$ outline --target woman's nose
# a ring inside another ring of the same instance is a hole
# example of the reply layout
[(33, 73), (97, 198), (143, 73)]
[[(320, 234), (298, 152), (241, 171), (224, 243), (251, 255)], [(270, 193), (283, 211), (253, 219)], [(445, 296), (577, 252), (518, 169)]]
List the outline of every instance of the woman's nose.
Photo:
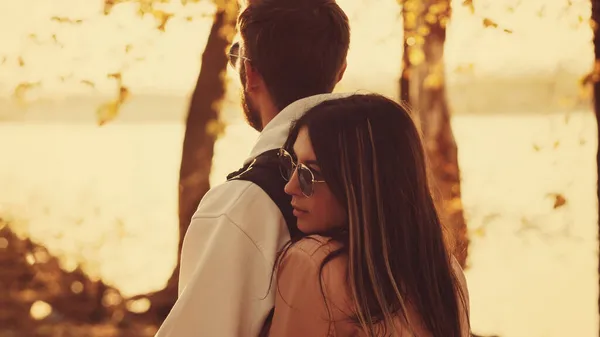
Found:
[(284, 188), (285, 193), (292, 196), (297, 196), (301, 195), (301, 190), (299, 184), (299, 182), (297, 176), (297, 170), (294, 170), (293, 174), (292, 175), (287, 183)]

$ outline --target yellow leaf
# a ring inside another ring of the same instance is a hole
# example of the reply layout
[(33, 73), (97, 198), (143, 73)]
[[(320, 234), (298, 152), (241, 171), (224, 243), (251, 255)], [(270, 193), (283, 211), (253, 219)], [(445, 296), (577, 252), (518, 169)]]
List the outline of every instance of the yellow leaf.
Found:
[(36, 87), (40, 86), (40, 82), (27, 82), (23, 83), (20, 83), (14, 90), (13, 95), (17, 100), (20, 104), (25, 102), (26, 95), (29, 90), (35, 87)]
[(95, 88), (95, 84), (92, 81), (88, 80), (81, 80), (80, 82), (85, 85), (89, 86), (93, 88)]
[(415, 44), (418, 46), (423, 46), (425, 44), (425, 40), (424, 36), (418, 35), (416, 35), (415, 38)]
[(460, 197), (455, 197), (447, 203), (445, 208), (448, 213), (453, 213), (462, 210), (463, 208), (462, 202)]
[(557, 193), (552, 193), (548, 195), (552, 197), (555, 199), (554, 202), (553, 208), (556, 209), (565, 205), (567, 202), (566, 198), (561, 194)]
[(111, 73), (107, 75), (108, 78), (112, 78), (118, 81), (121, 81), (122, 77), (121, 73)]
[(539, 18), (543, 18), (545, 14), (546, 7), (543, 5), (536, 13)]
[(483, 26), (486, 28), (490, 27), (494, 28), (498, 28), (498, 24), (493, 21), (492, 20), (488, 18), (484, 18), (483, 21)]
[(119, 96), (118, 100), (119, 104), (121, 104), (125, 102), (125, 100), (129, 98), (130, 94), (130, 92), (127, 87), (121, 86), (119, 90)]
[(231, 25), (223, 25), (219, 33), (228, 41), (232, 41), (236, 33), (236, 29), (235, 26)]
[(447, 27), (447, 26), (449, 22), (449, 17), (445, 16), (439, 19), (439, 23), (440, 27), (444, 28)]
[(429, 26), (424, 26), (426, 25), (419, 27), (418, 31), (417, 31), (420, 36), (425, 36), (429, 35), (430, 31), (430, 30)]
[(99, 107), (96, 112), (98, 124), (101, 126), (115, 119), (119, 112), (120, 104), (118, 101), (113, 101), (106, 103)]
[(115, 4), (115, 0), (104, 0), (104, 6), (103, 11), (104, 15), (109, 15), (112, 9)]
[(433, 14), (440, 14), (446, 12), (448, 9), (448, 3), (444, 2), (445, 1), (441, 1), (437, 3), (430, 6), (429, 8), (429, 12)]
[(415, 13), (411, 12), (407, 13), (406, 12), (404, 24), (405, 28), (406, 29), (413, 29), (416, 27), (417, 17)]
[(580, 100), (585, 100), (583, 101), (589, 100), (593, 98), (593, 86), (591, 85), (586, 85), (584, 86), (580, 86), (579, 88), (579, 92), (578, 97), (579, 95)]
[(559, 106), (566, 108), (574, 107), (576, 105), (576, 101), (573, 98), (569, 97), (561, 97), (558, 102)]
[(169, 19), (173, 17), (173, 13), (167, 13), (163, 11), (159, 10), (153, 10), (152, 13), (155, 18), (159, 23), (157, 29), (161, 31), (165, 31), (165, 28), (167, 23)]
[(443, 83), (443, 75), (438, 72), (434, 72), (434, 73), (429, 74), (425, 79), (423, 84), (425, 88), (430, 89), (436, 89), (441, 87)]
[(403, 10), (407, 12), (412, 13), (420, 12), (422, 9), (422, 5), (423, 5), (421, 0), (416, 1), (414, 0), (405, 0), (403, 4)]
[(51, 21), (56, 21), (60, 23), (79, 24), (80, 24), (84, 21), (80, 19), (71, 19), (67, 17), (63, 17), (53, 16), (51, 19)]
[(485, 226), (479, 226), (479, 227), (473, 230), (472, 233), (475, 236), (480, 237), (484, 237), (485, 235)]
[(472, 63), (468, 63), (470, 64), (461, 65), (457, 66), (457, 68), (453, 71), (457, 73), (461, 73), (468, 74), (473, 73), (474, 69), (474, 64)]
[(225, 130), (225, 123), (222, 122), (217, 119), (213, 119), (208, 122), (206, 126), (206, 130), (207, 134), (211, 135), (217, 138), (223, 134), (224, 134)]
[(430, 24), (436, 24), (438, 21), (438, 16), (431, 13), (427, 13), (425, 16), (425, 21)]
[(468, 7), (472, 15), (473, 14), (475, 13), (474, 3), (473, 5), (473, 0), (464, 0), (462, 4), (464, 6)]
[(422, 49), (417, 47), (414, 47), (409, 49), (409, 58), (410, 64), (414, 66), (419, 65), (425, 60), (425, 56), (423, 51)]
[(590, 19), (590, 23), (589, 21), (590, 27), (594, 32), (597, 31), (599, 25), (598, 24), (594, 19)]
[(18, 60), (19, 66), (22, 67), (26, 64), (25, 63), (22, 57), (20, 56), (19, 55)]

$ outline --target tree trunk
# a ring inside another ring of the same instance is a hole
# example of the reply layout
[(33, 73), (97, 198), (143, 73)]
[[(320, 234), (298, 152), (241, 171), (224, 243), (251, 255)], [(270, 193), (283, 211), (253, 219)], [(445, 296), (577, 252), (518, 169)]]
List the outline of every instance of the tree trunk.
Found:
[(186, 121), (186, 126), (183, 144), (179, 183), (179, 230), (178, 263), (164, 289), (148, 296), (152, 304), (150, 310), (160, 322), (168, 315), (178, 296), (178, 281), (181, 252), (184, 237), (193, 215), (201, 199), (210, 188), (209, 179), (212, 163), (214, 144), (218, 135), (217, 129), (219, 114), (219, 103), (223, 100), (225, 93), (225, 79), (222, 75), (226, 71), (227, 63), (226, 47), (230, 44), (230, 36), (235, 26), (235, 16), (228, 14), (226, 9), (219, 9), (216, 13), (207, 43), (202, 56), (202, 64), (196, 86), (192, 96)]
[[(595, 59), (593, 72), (591, 78), (593, 81), (594, 109), (597, 125), (598, 134), (600, 135), (600, 25), (600, 4), (598, 0), (592, 0), (592, 14), (591, 14), (594, 39), (594, 47)], [(597, 156), (597, 196), (599, 204), (600, 205), (600, 136), (599, 138)], [(600, 244), (600, 222), (599, 222), (598, 229), (598, 234), (599, 246)], [(598, 269), (599, 281), (600, 283), (600, 259), (599, 262)], [(598, 309), (600, 315), (600, 296), (598, 299)], [(599, 221), (600, 221), (600, 206), (599, 207)]]
[(408, 96), (408, 101), (418, 115), (433, 178), (440, 197), (444, 200), (443, 215), (453, 234), (456, 245), (454, 252), (461, 266), (465, 267), (469, 243), (461, 200), (460, 181), (460, 173), (457, 157), (457, 149), (450, 123), (450, 114), (446, 96), (443, 55), (446, 36), (446, 25), (451, 13), (449, 0), (406, 0), (403, 7), (404, 27), (405, 65), (400, 82), (401, 86), (400, 92), (401, 98)]
[[(410, 63), (408, 55), (409, 55), (409, 46), (406, 37), (406, 33), (407, 31), (405, 26), (405, 29), (403, 43), (402, 71), (399, 83), (400, 96), (400, 100), (404, 102), (410, 103), (409, 81), (410, 79)], [(402, 10), (403, 19), (405, 23), (407, 19), (407, 11)]]

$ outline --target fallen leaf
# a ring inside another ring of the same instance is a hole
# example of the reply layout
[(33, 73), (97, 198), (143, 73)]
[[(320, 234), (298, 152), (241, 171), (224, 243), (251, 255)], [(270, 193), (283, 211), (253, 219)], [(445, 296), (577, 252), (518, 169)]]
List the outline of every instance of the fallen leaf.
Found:
[(472, 234), (475, 236), (480, 237), (484, 237), (486, 232), (485, 230), (485, 226), (480, 226), (472, 231)]
[(556, 209), (565, 205), (567, 202), (566, 198), (561, 194), (557, 193), (551, 193), (548, 195), (554, 198), (554, 202), (553, 209)]
[(18, 102), (23, 103), (25, 102), (25, 96), (27, 92), (31, 89), (35, 87), (40, 86), (41, 82), (24, 82), (26, 83), (21, 83), (15, 87), (13, 94), (13, 95), (17, 100)]
[(111, 73), (107, 75), (108, 78), (112, 78), (118, 81), (119, 81), (123, 78), (122, 77), (121, 73)]
[(159, 21), (159, 25), (158, 25), (157, 29), (164, 32), (165, 30), (166, 25), (169, 19), (173, 17), (173, 13), (167, 13), (163, 11), (159, 10), (153, 10), (152, 13), (156, 20)]
[(119, 89), (119, 96), (118, 100), (120, 104), (124, 103), (126, 99), (128, 99), (130, 95), (130, 92), (128, 88), (124, 86), (121, 86)]
[(76, 24), (80, 24), (84, 21), (80, 19), (72, 19), (67, 17), (63, 17), (53, 16), (51, 19), (51, 21), (55, 21), (61, 23)]
[(494, 28), (498, 28), (498, 24), (495, 22), (488, 18), (484, 18), (483, 21), (483, 26), (486, 28), (490, 27)]
[(473, 2), (473, 0), (464, 0), (462, 4), (463, 6), (468, 7), (472, 15), (473, 14), (475, 13), (475, 8)]
[(115, 119), (118, 114), (118, 111), (121, 104), (117, 101), (112, 101), (102, 105), (98, 108), (96, 112), (98, 124), (100, 127), (111, 121)]
[(95, 84), (92, 81), (88, 80), (81, 80), (80, 82), (85, 85), (87, 85), (93, 88), (95, 88)]

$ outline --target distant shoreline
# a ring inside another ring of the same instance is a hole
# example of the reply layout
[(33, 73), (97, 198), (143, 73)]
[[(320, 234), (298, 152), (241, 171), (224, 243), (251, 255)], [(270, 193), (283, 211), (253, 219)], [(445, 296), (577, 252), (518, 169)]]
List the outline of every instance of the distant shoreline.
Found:
[[(579, 84), (580, 78), (575, 74), (563, 74), (551, 76), (530, 76), (517, 78), (483, 77), (476, 80), (467, 80), (468, 76), (461, 76), (465, 80), (456, 80), (448, 84), (447, 92), (452, 114), (456, 116), (465, 115), (521, 115), (528, 114), (591, 111), (591, 97), (582, 96), (582, 89)], [(0, 98), (0, 122), (86, 123), (95, 121), (97, 108), (112, 99), (111, 95), (74, 95), (56, 98), (43, 98), (23, 104), (12, 98)], [(121, 123), (180, 123), (184, 121), (190, 98), (183, 95), (140, 93), (134, 91), (130, 100), (123, 105), (117, 119)], [(237, 99), (237, 93), (230, 91), (222, 106), (224, 120), (237, 119), (241, 114)], [(343, 90), (364, 90), (383, 93), (394, 98), (397, 84), (382, 83), (379, 88), (349, 88), (347, 84)]]

